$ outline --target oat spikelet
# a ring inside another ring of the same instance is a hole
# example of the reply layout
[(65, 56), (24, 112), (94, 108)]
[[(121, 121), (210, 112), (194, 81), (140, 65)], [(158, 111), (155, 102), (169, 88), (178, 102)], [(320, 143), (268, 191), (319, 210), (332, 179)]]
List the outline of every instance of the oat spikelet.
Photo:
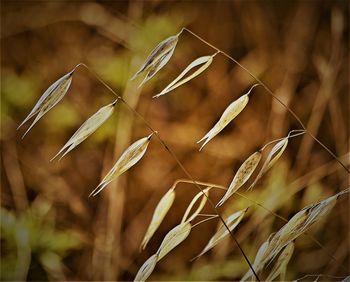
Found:
[[(204, 207), (207, 201), (207, 197), (205, 195), (204, 197), (203, 191), (208, 197), (208, 194), (209, 190), (213, 187), (208, 187), (201, 192), (197, 193), (190, 203), (186, 210), (181, 222), (182, 223), (186, 221), (192, 221), (201, 211)], [(193, 207), (200, 197), (202, 197), (201, 201), (198, 206), (195, 212), (189, 217), (189, 215)]]
[(263, 175), (274, 165), (281, 156), (285, 150), (288, 144), (288, 136), (281, 140), (277, 143), (275, 145), (271, 150), (266, 159), (262, 167), (254, 181), (248, 189), (252, 189)]
[(146, 281), (146, 280), (152, 273), (155, 267), (158, 260), (158, 255), (156, 254), (154, 254), (146, 260), (139, 270), (134, 280), (139, 282)]
[(290, 242), (284, 249), (279, 256), (278, 259), (270, 273), (266, 279), (266, 281), (271, 281), (275, 279), (279, 274), (280, 276), (280, 281), (285, 281), (285, 277), (287, 265), (289, 262), (292, 256), (294, 249), (294, 242)]
[(145, 235), (141, 244), (140, 249), (144, 250), (146, 246), (151, 238), (162, 222), (173, 203), (175, 198), (175, 192), (174, 188), (171, 188), (162, 198), (159, 202), (153, 214), (151, 222), (149, 225)]
[(59, 158), (61, 159), (68, 153), (72, 150), (92, 134), (111, 116), (114, 111), (114, 108), (117, 102), (117, 99), (116, 101), (99, 109), (98, 111), (85, 121), (67, 142), (55, 156), (51, 160), (51, 161), (63, 152), (65, 153)]
[(192, 227), (191, 222), (187, 221), (182, 223), (181, 223), (168, 232), (166, 236), (164, 238), (157, 252), (158, 256), (158, 261), (161, 259), (177, 246), (181, 243), (187, 238), (190, 233)]
[(320, 220), (328, 214), (332, 209), (335, 205), (338, 198), (341, 192), (337, 194), (317, 203), (312, 204), (305, 207), (293, 216), (272, 238), (263, 260), (264, 264), (269, 263), (278, 255), (283, 248), (309, 229), (312, 225)]
[(254, 84), (247, 93), (243, 95), (239, 98), (231, 103), (225, 110), (221, 116), (218, 122), (214, 125), (212, 129), (209, 130), (204, 137), (197, 142), (198, 143), (204, 142), (200, 148), (200, 152), (204, 146), (219, 133), (245, 108), (249, 101), (249, 96), (251, 92), (255, 87), (259, 85), (260, 84)]
[(97, 187), (91, 192), (89, 196), (95, 196), (104, 189), (107, 185), (133, 166), (142, 158), (146, 151), (150, 141), (153, 133), (147, 137), (142, 138), (135, 142), (127, 148), (112, 168)]
[[(254, 261), (252, 265), (252, 267), (256, 272), (260, 271), (263, 267), (264, 266), (261, 262), (268, 247), (269, 243), (269, 239), (263, 243), (260, 247), (257, 253)], [(244, 275), (240, 281), (242, 282), (247, 280), (254, 275), (251, 269), (249, 267), (249, 269), (245, 275)]]
[(246, 183), (256, 168), (260, 161), (262, 155), (260, 151), (256, 151), (258, 152), (253, 153), (240, 167), (234, 177), (227, 191), (223, 197), (219, 202), (216, 207), (220, 206), (232, 195), (243, 185)]
[(72, 76), (75, 69), (63, 76), (51, 85), (44, 93), (40, 98), (34, 107), (22, 123), (18, 126), (17, 130), (30, 119), (36, 115), (35, 119), (27, 130), (22, 137), (22, 140), (30, 130), (40, 119), (43, 116), (59, 102), (66, 94), (71, 84), (72, 80)]
[[(229, 234), (229, 232), (224, 225), (221, 225), (217, 232), (214, 234), (205, 247), (194, 259), (198, 258), (218, 244), (221, 241)], [(236, 228), (243, 218), (245, 214), (248, 209), (246, 208), (235, 213), (228, 217), (225, 221), (231, 232)]]
[(163, 68), (170, 59), (175, 49), (178, 39), (179, 34), (169, 37), (160, 43), (154, 48), (141, 67), (135, 74), (131, 79), (132, 80), (139, 76), (142, 72), (147, 72), (146, 76), (140, 85), (141, 86), (155, 75), (159, 70)]
[[(164, 95), (180, 86), (197, 76), (203, 72), (210, 66), (212, 62), (214, 57), (217, 53), (214, 54), (210, 56), (205, 56), (198, 58), (185, 68), (185, 70), (174, 80), (164, 89), (158, 94), (154, 96), (153, 97), (153, 98), (157, 98), (163, 95)], [(202, 65), (190, 75), (184, 77), (189, 71), (195, 67), (200, 66), (198, 65)]]

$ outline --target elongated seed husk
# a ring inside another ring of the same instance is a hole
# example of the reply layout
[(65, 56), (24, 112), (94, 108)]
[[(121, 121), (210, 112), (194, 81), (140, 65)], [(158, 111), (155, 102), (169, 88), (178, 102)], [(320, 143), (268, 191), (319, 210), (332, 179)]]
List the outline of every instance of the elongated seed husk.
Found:
[(258, 152), (253, 153), (240, 167), (234, 177), (227, 191), (223, 197), (216, 206), (221, 206), (224, 202), (238, 190), (241, 186), (245, 184), (253, 173), (260, 161), (262, 155), (260, 151), (256, 151)]
[(277, 161), (281, 156), (285, 150), (288, 144), (288, 137), (286, 137), (277, 143), (275, 145), (271, 150), (268, 155), (262, 167), (254, 181), (248, 189), (252, 189), (260, 179)]
[(281, 281), (285, 281), (285, 277), (286, 269), (287, 265), (291, 258), (294, 250), (294, 243), (292, 242), (285, 247), (279, 256), (277, 261), (274, 266), (267, 278), (266, 281), (271, 281), (275, 279), (278, 275), (281, 275), (280, 280)]
[(307, 206), (306, 206), (292, 217), (272, 238), (268, 248), (263, 259), (263, 264), (269, 263), (278, 255), (283, 248), (298, 237), (309, 229), (313, 224), (317, 222), (329, 213), (335, 205), (338, 198), (341, 192), (324, 200)]
[(200, 254), (195, 257), (195, 259), (201, 256), (208, 251), (218, 244), (220, 242), (231, 232), (236, 228), (243, 218), (247, 210), (248, 209), (244, 209), (237, 212), (229, 216), (225, 221), (226, 224), (229, 228), (230, 232), (228, 231), (224, 225), (221, 225), (217, 232), (213, 235), (207, 244), (204, 248), (200, 253)]
[(95, 196), (105, 188), (108, 184), (137, 163), (141, 159), (145, 153), (149, 144), (152, 134), (148, 136), (143, 138), (142, 138), (135, 142), (127, 148), (112, 168), (97, 187), (91, 192), (89, 196)]
[(145, 235), (141, 244), (141, 249), (144, 249), (153, 235), (160, 225), (173, 203), (175, 198), (175, 191), (172, 187), (162, 198), (159, 202), (153, 214), (151, 222), (149, 225)]
[(219, 120), (209, 132), (201, 139), (196, 143), (200, 143), (204, 140), (204, 142), (200, 148), (200, 152), (204, 146), (219, 133), (245, 108), (249, 100), (249, 98), (248, 94), (245, 94), (230, 104), (225, 110)]
[(114, 102), (99, 109), (98, 111), (85, 121), (73, 135), (61, 149), (51, 160), (51, 161), (63, 152), (64, 152), (60, 159), (64, 157), (68, 153), (72, 150), (92, 134), (111, 116), (114, 110), (115, 105), (117, 101)]
[(132, 80), (134, 79), (142, 73), (147, 71), (146, 79), (141, 83), (143, 84), (152, 77), (162, 68), (163, 68), (170, 59), (173, 53), (177, 43), (178, 39), (178, 35), (174, 35), (176, 36), (171, 36), (164, 40), (155, 47), (140, 68), (131, 79)]
[(158, 261), (161, 259), (177, 246), (181, 243), (187, 238), (190, 233), (192, 227), (191, 222), (187, 221), (182, 223), (181, 223), (168, 232), (166, 236), (164, 238), (157, 252), (158, 256)]
[(72, 77), (74, 70), (63, 76), (56, 81), (45, 91), (31, 111), (21, 124), (18, 126), (17, 130), (23, 125), (30, 119), (36, 115), (35, 119), (27, 130), (22, 137), (22, 140), (30, 130), (40, 119), (43, 116), (59, 102), (66, 94), (70, 86), (72, 81)]
[[(191, 64), (187, 66), (185, 70), (164, 89), (158, 94), (154, 96), (153, 97), (153, 98), (157, 98), (168, 93), (169, 92), (180, 86), (197, 76), (203, 72), (209, 67), (213, 60), (214, 55), (209, 56), (205, 56), (198, 58), (191, 63)], [(202, 66), (200, 67), (191, 74), (186, 77), (184, 77), (189, 71), (195, 67), (199, 66), (200, 65)]]
[(146, 281), (146, 280), (152, 273), (157, 263), (158, 259), (158, 255), (156, 254), (154, 254), (146, 260), (139, 270), (134, 280), (136, 282), (136, 281), (141, 282)]

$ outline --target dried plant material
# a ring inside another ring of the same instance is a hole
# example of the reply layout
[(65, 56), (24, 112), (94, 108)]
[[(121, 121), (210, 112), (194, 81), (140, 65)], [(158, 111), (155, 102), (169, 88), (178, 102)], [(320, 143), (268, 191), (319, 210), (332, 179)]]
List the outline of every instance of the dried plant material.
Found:
[(146, 137), (140, 139), (128, 147), (105, 177), (97, 187), (91, 192), (89, 196), (95, 196), (105, 188), (110, 182), (114, 180), (118, 177), (123, 173), (133, 166), (142, 158), (146, 151), (150, 141), (153, 133)]
[(178, 34), (166, 39), (160, 43), (153, 49), (151, 53), (147, 58), (144, 63), (131, 79), (132, 80), (134, 79), (142, 73), (146, 71), (147, 73), (144, 80), (140, 85), (142, 85), (150, 79), (162, 68), (163, 68), (170, 59), (175, 49), (176, 45), (178, 41)]
[[(190, 203), (186, 210), (181, 222), (182, 223), (186, 221), (192, 221), (201, 211), (205, 205), (207, 201), (207, 197), (205, 195), (209, 196), (208, 195), (209, 190), (213, 187), (209, 187), (205, 189), (201, 192), (197, 193)], [(198, 207), (194, 213), (188, 218), (189, 214), (193, 207), (200, 197), (202, 197), (201, 201)]]
[(161, 259), (172, 250), (186, 239), (190, 233), (192, 226), (189, 221), (185, 221), (187, 222), (181, 223), (168, 232), (166, 236), (164, 238), (157, 252), (158, 256), (158, 261)]
[(216, 207), (220, 206), (232, 195), (243, 185), (246, 183), (256, 168), (260, 161), (262, 155), (260, 151), (256, 151), (258, 152), (253, 153), (240, 167), (234, 177), (228, 189), (223, 197), (219, 202)]
[[(191, 64), (187, 66), (183, 72), (164, 89), (158, 94), (154, 96), (153, 97), (153, 98), (157, 98), (163, 95), (164, 95), (180, 86), (197, 76), (203, 72), (209, 67), (212, 62), (214, 57), (217, 53), (214, 54), (210, 56), (203, 56), (194, 60)], [(191, 74), (184, 78), (185, 75), (191, 70), (199, 65), (203, 65), (200, 67)]]
[[(261, 245), (257, 253), (254, 261), (252, 265), (252, 268), (257, 272), (261, 269), (262, 269), (264, 265), (261, 264), (262, 259), (266, 251), (269, 244), (269, 240), (267, 240)], [(242, 282), (247, 280), (254, 275), (250, 267), (248, 271), (245, 275), (244, 275), (240, 281)]]
[(150, 225), (149, 225), (140, 247), (143, 251), (151, 238), (162, 222), (173, 203), (175, 198), (175, 192), (173, 188), (171, 188), (162, 198), (159, 202), (153, 214), (153, 216)]
[(281, 253), (278, 259), (270, 273), (266, 279), (266, 281), (271, 281), (277, 277), (279, 274), (280, 276), (280, 281), (285, 281), (285, 277), (287, 265), (289, 262), (292, 256), (294, 249), (294, 242), (290, 242), (284, 249)]
[[(214, 234), (205, 247), (201, 252), (201, 253), (194, 258), (195, 259), (201, 256), (208, 251), (218, 244), (221, 241), (229, 234), (229, 232), (224, 225), (221, 225), (217, 232)], [(236, 228), (243, 218), (245, 214), (248, 209), (244, 209), (237, 212), (228, 217), (225, 221), (231, 233), (235, 228)]]
[(137, 274), (134, 280), (135, 281), (140, 281), (138, 282), (146, 281), (146, 280), (152, 273), (157, 263), (158, 259), (158, 255), (156, 254), (154, 254), (146, 260), (146, 262), (142, 265)]
[(305, 207), (293, 216), (272, 238), (263, 259), (263, 264), (269, 263), (278, 255), (283, 248), (309, 229), (314, 223), (320, 220), (330, 212), (336, 203), (339, 196), (342, 192), (337, 194), (324, 200), (314, 204)]
[(73, 70), (62, 77), (52, 84), (44, 93), (40, 98), (32, 110), (24, 120), (18, 127), (17, 130), (30, 119), (36, 115), (35, 119), (27, 130), (22, 137), (22, 140), (30, 130), (40, 119), (43, 116), (59, 102), (64, 97), (68, 90), (70, 86), (72, 81), (72, 77), (74, 70)]
[(252, 189), (263, 175), (275, 164), (285, 150), (288, 144), (288, 136), (281, 140), (277, 143), (275, 145), (271, 150), (266, 159), (262, 167), (254, 181), (248, 189)]
[(51, 161), (63, 152), (65, 153), (59, 158), (62, 158), (73, 149), (82, 142), (93, 133), (111, 116), (114, 111), (114, 108), (118, 100), (112, 103), (101, 108), (81, 125), (79, 128), (67, 142), (62, 148), (51, 160)]
[(218, 122), (214, 125), (212, 129), (210, 129), (204, 137), (197, 142), (198, 143), (204, 142), (200, 148), (200, 152), (204, 146), (219, 133), (241, 112), (246, 106), (249, 101), (249, 95), (253, 88), (259, 85), (260, 84), (256, 84), (251, 87), (249, 91), (233, 102), (227, 107), (221, 116)]

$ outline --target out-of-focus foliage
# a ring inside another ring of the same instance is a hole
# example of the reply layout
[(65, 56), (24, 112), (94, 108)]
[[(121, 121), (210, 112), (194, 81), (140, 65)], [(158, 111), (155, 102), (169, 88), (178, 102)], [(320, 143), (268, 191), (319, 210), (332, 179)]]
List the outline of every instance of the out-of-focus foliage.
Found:
[[(30, 207), (19, 217), (12, 212), (5, 209), (1, 209), (1, 234), (2, 250), (1, 257), (2, 261), (1, 266), (1, 280), (25, 280), (28, 276), (34, 280), (45, 280), (49, 278), (62, 280), (65, 276), (64, 273), (65, 267), (62, 261), (72, 250), (81, 248), (81, 236), (72, 230), (62, 231), (58, 230), (55, 224), (55, 218), (53, 209), (51, 204), (42, 198), (36, 198)], [(36, 271), (32, 270), (36, 267)]]
[[(185, 31), (181, 34), (173, 55), (167, 65), (142, 87), (137, 88), (142, 79), (129, 80), (157, 44), (166, 38), (177, 33), (185, 26), (235, 58), (268, 85), (281, 100), (293, 109), (310, 130), (348, 165), (349, 113), (348, 51), (349, 17), (347, 1), (268, 1), (1, 1), (1, 278), (9, 280), (132, 280), (139, 268), (159, 247), (165, 235), (180, 222), (188, 204), (198, 191), (195, 186), (183, 183), (176, 187), (176, 200), (143, 252), (138, 251), (157, 203), (177, 179), (186, 177), (155, 137), (151, 142), (144, 157), (94, 198), (88, 198), (89, 193), (97, 186), (126, 148), (138, 139), (151, 133), (141, 120), (121, 104), (117, 104), (113, 115), (95, 132), (59, 162), (49, 162), (85, 120), (103, 106), (113, 102), (115, 98), (93, 75), (83, 68), (77, 70), (70, 89), (62, 101), (41, 119), (22, 141), (21, 137), (26, 129), (15, 130), (48, 86), (80, 62), (86, 63), (156, 129), (194, 179), (229, 186), (237, 170), (250, 155), (270, 140), (286, 136), (291, 129), (301, 129), (295, 119), (260, 86), (254, 89), (244, 110), (199, 152), (197, 142), (218, 120), (229, 104), (244, 94), (255, 82), (245, 71), (218, 53), (206, 71), (166, 95), (152, 100), (195, 59), (216, 52)], [(348, 173), (306, 134), (290, 140), (284, 153), (249, 192), (242, 186), (239, 192), (270, 210), (288, 219), (305, 206), (335, 194), (348, 186)], [(190, 262), (204, 247), (215, 232), (219, 221), (212, 220), (193, 228), (188, 238), (159, 262), (150, 278), (157, 280), (239, 280), (249, 268), (229, 236), (199, 259)], [(345, 195), (326, 218), (313, 226), (308, 232), (319, 241), (323, 249), (306, 234), (296, 239), (294, 252), (288, 265), (286, 279), (296, 279), (307, 274), (348, 275), (349, 255), (349, 204)], [(219, 209), (224, 217), (251, 206), (234, 234), (252, 262), (261, 243), (286, 223), (244, 197), (233, 195)], [(215, 204), (223, 197), (225, 191), (212, 189), (209, 195)], [(207, 204), (202, 213), (212, 213)], [(262, 162), (267, 158), (264, 151)]]

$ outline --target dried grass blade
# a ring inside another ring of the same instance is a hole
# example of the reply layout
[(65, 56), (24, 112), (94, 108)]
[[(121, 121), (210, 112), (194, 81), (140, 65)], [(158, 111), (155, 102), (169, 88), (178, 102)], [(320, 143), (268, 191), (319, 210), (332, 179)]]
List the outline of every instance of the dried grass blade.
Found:
[[(131, 79), (132, 80), (133, 80), (145, 71), (150, 71), (148, 70), (153, 69), (153, 73), (147, 80), (151, 78), (157, 72), (169, 61), (178, 41), (178, 33), (177, 35), (168, 37), (156, 46), (152, 51), (143, 64), (140, 68)], [(166, 56), (169, 55), (170, 53), (170, 56)]]
[(158, 259), (158, 255), (156, 254), (154, 254), (146, 260), (139, 270), (134, 280), (135, 281), (140, 281), (138, 282), (146, 281), (146, 280), (152, 273), (157, 263)]
[(95, 196), (105, 188), (110, 182), (114, 180), (123, 173), (133, 166), (142, 158), (146, 151), (150, 141), (153, 133), (146, 137), (142, 138), (135, 142), (126, 149), (112, 168), (97, 187), (91, 192), (89, 196)]
[(266, 159), (259, 173), (252, 184), (251, 185), (248, 189), (252, 189), (264, 174), (274, 165), (281, 156), (285, 150), (288, 144), (288, 137), (286, 137), (282, 139), (282, 140), (275, 144), (275, 145), (271, 150)]
[(185, 240), (188, 236), (189, 235), (192, 228), (192, 226), (189, 221), (182, 223), (181, 223), (168, 232), (166, 236), (164, 238), (157, 252), (158, 256), (158, 261), (161, 259), (177, 246)]
[(230, 104), (225, 110), (219, 120), (214, 126), (213, 128), (209, 130), (207, 134), (201, 139), (196, 143), (199, 143), (204, 142), (200, 148), (200, 152), (204, 146), (219, 133), (245, 108), (249, 100), (249, 98), (248, 94), (245, 94)]
[[(186, 221), (192, 221), (201, 211), (204, 207), (207, 201), (207, 197), (205, 195), (204, 197), (203, 191), (208, 197), (208, 194), (209, 190), (213, 187), (209, 187), (205, 189), (201, 192), (197, 193), (190, 203), (186, 210), (181, 222), (182, 223)], [(193, 207), (200, 197), (202, 197), (201, 201), (198, 207), (194, 213), (189, 217), (189, 215)]]
[(258, 151), (254, 153), (249, 157), (247, 159), (240, 167), (234, 177), (228, 189), (223, 197), (219, 202), (216, 207), (220, 206), (232, 195), (243, 185), (245, 184), (253, 173), (260, 161), (262, 155), (260, 151)]
[(22, 140), (30, 130), (40, 119), (44, 115), (51, 109), (64, 97), (68, 90), (70, 86), (72, 81), (72, 77), (74, 70), (63, 76), (53, 83), (44, 93), (40, 98), (34, 107), (22, 123), (18, 126), (17, 130), (23, 125), (30, 119), (36, 115), (35, 119), (27, 130), (22, 137)]
[(159, 202), (153, 214), (151, 222), (149, 225), (145, 235), (141, 244), (140, 249), (144, 250), (146, 246), (151, 238), (162, 222), (173, 203), (175, 198), (175, 192), (174, 188), (171, 188), (162, 198)]
[(68, 153), (72, 150), (92, 134), (111, 116), (114, 111), (114, 108), (116, 104), (117, 100), (116, 101), (99, 109), (98, 111), (85, 121), (67, 142), (55, 156), (51, 160), (51, 161), (63, 152), (64, 152), (60, 159), (64, 157)]
[[(223, 238), (229, 234), (229, 231), (222, 225), (221, 225), (217, 232), (211, 238), (208, 243), (200, 253), (201, 254), (197, 255), (194, 259), (198, 258), (218, 244)], [(237, 212), (228, 217), (225, 221), (230, 231), (231, 232), (236, 228), (243, 218), (245, 214), (248, 209), (244, 209)]]
[[(174, 80), (164, 89), (158, 94), (154, 96), (153, 97), (153, 98), (157, 98), (161, 96), (166, 94), (171, 91), (187, 82), (200, 74), (204, 71), (209, 67), (213, 60), (213, 58), (216, 54), (209, 56), (205, 56), (198, 58), (185, 68), (185, 70)], [(203, 65), (200, 67), (190, 75), (186, 76), (188, 77), (183, 78), (189, 71), (195, 67), (200, 66), (198, 65)]]
[(267, 281), (271, 281), (277, 277), (279, 274), (280, 276), (280, 281), (285, 281), (286, 267), (292, 256), (294, 249), (294, 242), (290, 242), (284, 249), (281, 253), (278, 259), (270, 273), (266, 279)]

